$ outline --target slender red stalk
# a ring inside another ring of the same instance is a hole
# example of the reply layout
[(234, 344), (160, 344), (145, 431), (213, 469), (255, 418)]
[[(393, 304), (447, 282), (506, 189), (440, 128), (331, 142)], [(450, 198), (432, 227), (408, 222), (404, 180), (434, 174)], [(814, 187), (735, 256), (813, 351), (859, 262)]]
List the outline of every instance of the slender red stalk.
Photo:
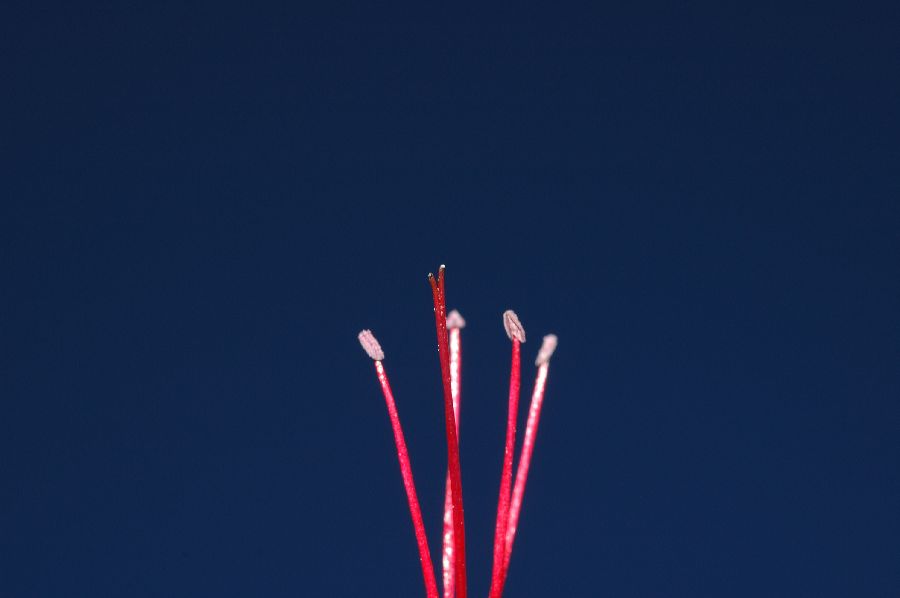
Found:
[(377, 375), (385, 400), (393, 431), (401, 473), (416, 537), (427, 598), (440, 598), (435, 577), (433, 565), (428, 545), (427, 536), (415, 487), (411, 465), (399, 416), (386, 372), (381, 361), (384, 356), (379, 344), (370, 331), (364, 330), (359, 334), (360, 343), (374, 361)]
[[(453, 513), (449, 466), (446, 476), (443, 522), (442, 562), (443, 584), (443, 598), (453, 598), (455, 591)], [(460, 404), (461, 347), (460, 342), (460, 329), (465, 326), (465, 321), (458, 312), (454, 310), (447, 316), (447, 326), (449, 330), (450, 373), (451, 381), (451, 391), (457, 435), (459, 438)]]
[(524, 437), (522, 452), (519, 458), (509, 515), (509, 521), (506, 534), (505, 559), (501, 581), (505, 583), (517, 528), (520, 511), (536, 437), (549, 367), (549, 360), (557, 344), (557, 337), (553, 335), (546, 335), (536, 361), (538, 368), (535, 380)]
[(448, 465), (450, 480), (452, 503), (455, 585), (458, 598), (466, 598), (465, 535), (460, 463), (456, 421), (453, 407), (450, 374), (449, 345), (446, 318), (446, 302), (444, 290), (444, 266), (441, 265), (437, 281), (430, 273), (428, 278), (432, 289), (439, 357), (443, 382), (445, 422), (448, 451)]
[(503, 585), (503, 575), (506, 553), (506, 537), (509, 518), (512, 480), (512, 471), (521, 380), (520, 344), (525, 340), (524, 331), (514, 312), (510, 310), (504, 313), (504, 324), (512, 343), (512, 353), (508, 405), (508, 413), (504, 456), (495, 527), (494, 552), (490, 598), (501, 598)]

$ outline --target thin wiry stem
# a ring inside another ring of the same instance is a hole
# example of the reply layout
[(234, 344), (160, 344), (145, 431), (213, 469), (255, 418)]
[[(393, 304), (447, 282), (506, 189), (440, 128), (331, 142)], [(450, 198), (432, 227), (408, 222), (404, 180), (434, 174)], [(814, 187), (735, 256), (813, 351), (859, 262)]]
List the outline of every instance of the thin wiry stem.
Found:
[(494, 556), (490, 594), (490, 598), (498, 598), (502, 595), (503, 579), (503, 572), (506, 554), (506, 536), (509, 518), (512, 475), (513, 454), (515, 445), (516, 423), (520, 390), (520, 341), (516, 338), (512, 338), (512, 360), (510, 378), (506, 440), (495, 528), (494, 549)]
[[(443, 598), (453, 598), (455, 591), (453, 516), (453, 508), (449, 467), (446, 476), (443, 522), (442, 563), (443, 585)], [(457, 436), (459, 438), (460, 408), (461, 360), (460, 329), (465, 326), (465, 322), (455, 309), (448, 315), (447, 324), (449, 331), (450, 370), (451, 384), (451, 389)]]
[(452, 495), (455, 585), (458, 598), (466, 598), (465, 535), (460, 463), (456, 421), (452, 401), (449, 356), (449, 345), (446, 320), (446, 301), (444, 289), (444, 266), (441, 266), (437, 281), (433, 275), (429, 275), (429, 281), (432, 289), (439, 357), (443, 382), (445, 423), (448, 452), (448, 467), (450, 475), (451, 497)]
[(521, 506), (533, 452), (541, 411), (549, 368), (549, 359), (556, 347), (557, 339), (556, 335), (546, 335), (537, 359), (538, 371), (536, 375), (525, 431), (523, 445), (517, 469), (510, 510), (505, 543), (505, 559), (501, 582), (505, 583), (516, 533)]
[(401, 472), (416, 536), (427, 597), (432, 598), (439, 598), (438, 590), (424, 524), (416, 491), (409, 457), (399, 417), (386, 372), (381, 361), (376, 359), (375, 364), (377, 376), (382, 388), (392, 426)]

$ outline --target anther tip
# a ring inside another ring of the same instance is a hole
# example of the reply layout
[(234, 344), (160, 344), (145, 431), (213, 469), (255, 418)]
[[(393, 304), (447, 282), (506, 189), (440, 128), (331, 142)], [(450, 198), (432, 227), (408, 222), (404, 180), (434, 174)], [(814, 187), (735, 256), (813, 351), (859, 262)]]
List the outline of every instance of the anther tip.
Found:
[(558, 343), (558, 339), (556, 335), (552, 334), (549, 334), (545, 336), (544, 335), (542, 344), (535, 361), (535, 366), (540, 366), (548, 363), (556, 348)]
[(454, 309), (448, 314), (447, 319), (447, 329), (460, 329), (465, 327), (466, 323), (464, 319), (458, 311)]
[(521, 343), (524, 343), (526, 339), (524, 328), (513, 310), (508, 310), (503, 313), (503, 321), (505, 330), (510, 340), (517, 340)]
[(379, 343), (370, 330), (366, 329), (361, 331), (358, 335), (358, 339), (362, 347), (366, 352), (370, 358), (376, 361), (382, 361), (384, 358), (384, 353)]

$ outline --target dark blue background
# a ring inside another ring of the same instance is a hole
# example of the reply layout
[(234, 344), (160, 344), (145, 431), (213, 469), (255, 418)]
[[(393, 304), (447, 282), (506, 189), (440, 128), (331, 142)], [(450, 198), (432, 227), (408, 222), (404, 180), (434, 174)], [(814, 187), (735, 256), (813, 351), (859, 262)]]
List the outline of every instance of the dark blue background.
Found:
[(515, 307), (528, 331), (526, 393), (540, 336), (554, 330), (560, 337), (508, 586), (507, 596), (896, 597), (900, 592), (900, 366), (898, 10), (895, 3), (863, 6), (772, 2), (735, 7), (665, 4), (485, 8), (206, 3), (6, 7), (2, 20), (2, 211), (0, 221), (0, 595), (12, 597), (422, 596), (422, 583), (383, 399), (355, 333), (370, 326), (382, 341), (409, 443), (433, 550), (437, 552), (445, 459), (439, 379), (427, 272), (446, 262), (448, 302), (466, 316), (462, 448), (472, 596), (485, 596), (502, 446), (509, 351), (499, 314)]

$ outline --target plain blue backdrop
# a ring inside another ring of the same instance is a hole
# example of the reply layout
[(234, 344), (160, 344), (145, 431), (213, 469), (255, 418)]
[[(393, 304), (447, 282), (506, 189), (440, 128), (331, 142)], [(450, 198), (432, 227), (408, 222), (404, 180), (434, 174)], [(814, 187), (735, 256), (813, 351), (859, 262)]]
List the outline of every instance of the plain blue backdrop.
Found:
[(895, 597), (900, 595), (900, 275), (898, 5), (755, 3), (735, 6), (674, 3), (467, 7), (112, 2), (4, 7), (0, 39), (2, 73), (0, 263), (0, 597), (412, 597), (425, 595), (383, 399), (355, 333), (372, 327), (385, 349), (432, 543), (437, 554), (446, 458), (428, 273), (446, 262), (448, 303), (465, 315), (462, 446), (471, 596), (486, 596), (502, 448), (509, 353), (499, 314), (514, 307), (526, 327), (526, 394), (541, 334), (560, 335), (506, 593), (507, 597)]

